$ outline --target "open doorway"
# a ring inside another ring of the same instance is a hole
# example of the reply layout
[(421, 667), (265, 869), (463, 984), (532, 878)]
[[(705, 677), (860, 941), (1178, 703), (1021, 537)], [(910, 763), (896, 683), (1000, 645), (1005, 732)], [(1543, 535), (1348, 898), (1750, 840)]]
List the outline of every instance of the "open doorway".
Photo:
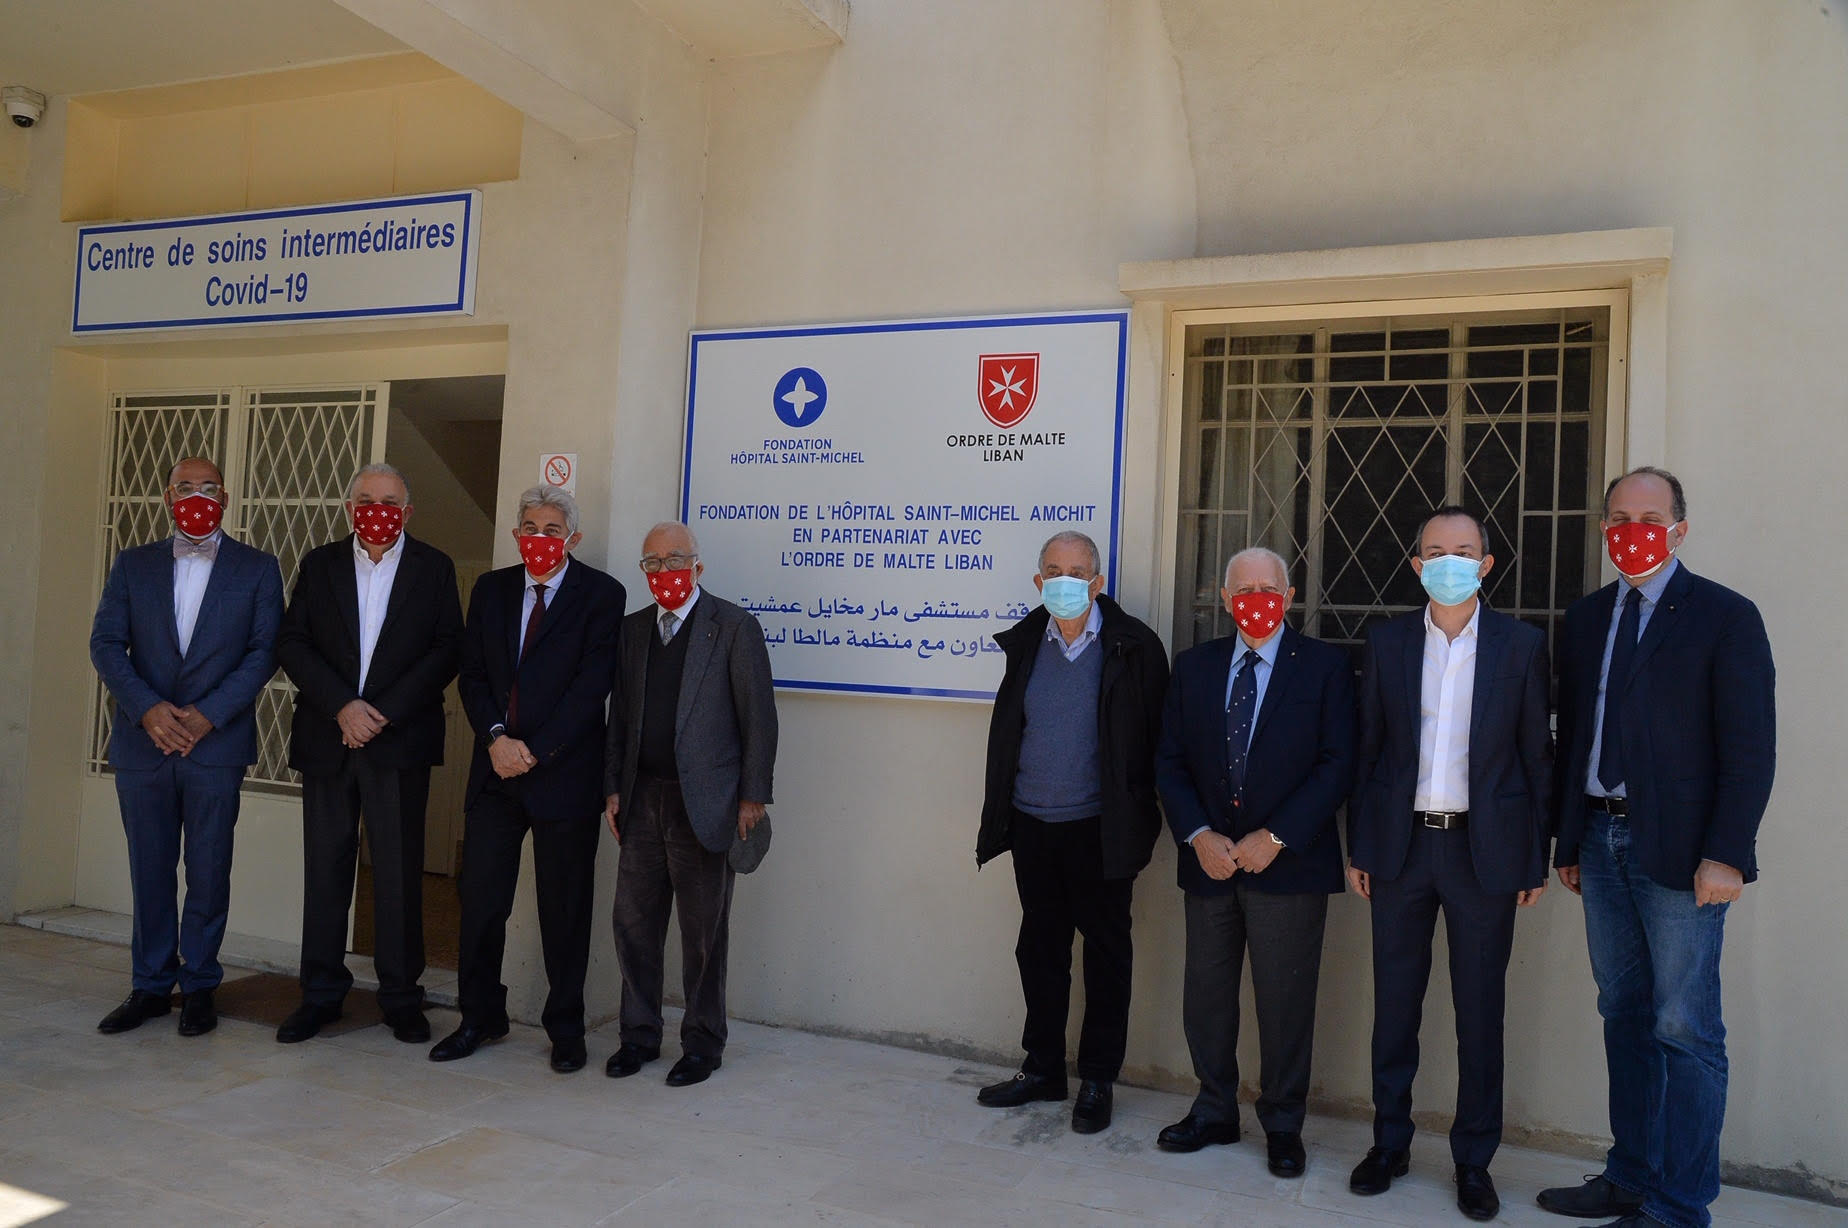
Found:
[[(492, 565), (495, 502), (497, 497), (505, 378), (500, 375), (392, 381), (383, 459), (406, 475), (415, 511), (406, 531), (449, 555), (454, 562), (464, 611), (475, 580)], [(460, 915), (456, 886), (462, 834), (463, 804), (474, 741), (453, 681), (444, 696), (447, 731), (444, 763), (433, 771), (426, 817), (423, 905), (426, 964), (430, 970), (456, 970)], [(370, 854), (363, 851), (356, 886), (351, 948), (355, 953), (370, 956), (374, 947)]]

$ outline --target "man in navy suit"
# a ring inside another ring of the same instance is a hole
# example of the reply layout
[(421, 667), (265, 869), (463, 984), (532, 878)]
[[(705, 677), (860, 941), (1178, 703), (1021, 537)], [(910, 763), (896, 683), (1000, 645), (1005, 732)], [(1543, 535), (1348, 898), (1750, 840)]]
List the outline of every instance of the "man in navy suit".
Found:
[(1361, 695), (1362, 739), (1356, 787), (1349, 806), (1350, 883), (1371, 902), (1375, 1005), (1372, 1051), (1375, 1144), (1350, 1176), (1353, 1193), (1377, 1195), (1408, 1170), (1419, 1029), (1432, 958), (1431, 945), (1438, 911), (1445, 915), (1458, 1050), (1458, 1101), (1450, 1135), (1459, 1210), (1474, 1220), (1492, 1219), (1500, 1206), (1488, 1169), (1501, 1137), (1505, 985), (1517, 906), (1532, 906), (1544, 892), (1553, 767), (1546, 640), (1540, 630), (1485, 607), (1477, 591), (1494, 564), (1480, 519), (1460, 507), (1444, 507), (1426, 518), (1411, 563), (1431, 601), (1424, 608), (1371, 627), (1367, 643)]
[(461, 905), (458, 987), (461, 1025), (430, 1050), (431, 1061), (449, 1061), (470, 1056), (482, 1043), (508, 1035), (505, 986), (500, 979), (506, 927), (518, 881), (523, 840), (531, 831), (538, 917), (549, 992), (541, 1017), (552, 1043), (551, 1068), (566, 1074), (586, 1063), (584, 985), (588, 963), (594, 869), (602, 815), (605, 706), (614, 681), (617, 637), (627, 598), (623, 586), (610, 575), (568, 555), (581, 539), (577, 501), (561, 488), (541, 485), (522, 492), (514, 532), (524, 563), (488, 572), (476, 581), (460, 650), (459, 692), (477, 741), (465, 803), (464, 849), (458, 889)]
[(1168, 689), (1156, 762), (1157, 783), (1169, 826), (1181, 846), (1177, 872), (1184, 894), (1187, 938), (1183, 1022), (1200, 1090), (1185, 1119), (1160, 1131), (1158, 1147), (1184, 1152), (1238, 1140), (1239, 985), (1246, 948), (1250, 951), (1260, 1044), (1258, 1118), (1266, 1134), (1269, 1170), (1278, 1177), (1300, 1177), (1306, 1166), (1301, 1134), (1310, 1082), (1315, 1008), (1328, 898), (1345, 890), (1335, 814), (1352, 787), (1356, 749), (1356, 708), (1352, 665), (1346, 651), (1299, 633), (1283, 621), (1294, 594), (1284, 559), (1266, 548), (1249, 548), (1230, 559), (1221, 596), (1238, 632), (1189, 649), (1177, 658)]
[[(189, 457), (173, 467), (163, 498), (177, 525), (173, 537), (122, 551), (114, 562), (93, 622), (90, 658), (117, 705), (108, 750), (127, 839), (133, 892), (132, 993), (97, 1025), (105, 1033), (122, 1033), (171, 1010), (170, 995), (176, 984), (184, 996), (178, 1031), (192, 1037), (216, 1027), (213, 992), (223, 978), (218, 956), (228, 916), (232, 846), (244, 771), (258, 757), (254, 704), (274, 670), (273, 646), (282, 614), (282, 584), (277, 559), (229, 538), (220, 528), (226, 497), (221, 470), (210, 460)], [(175, 875), (183, 854), (186, 886), (183, 916), (175, 896)]]
[(1775, 760), (1775, 672), (1765, 626), (1751, 600), (1692, 573), (1674, 557), (1687, 532), (1685, 495), (1678, 478), (1648, 466), (1617, 479), (1606, 492), (1602, 530), (1620, 578), (1569, 608), (1560, 639), (1558, 841), (1555, 859), (1563, 883), (1581, 895), (1607, 1055), (1612, 1145), (1603, 1171), (1580, 1186), (1543, 1190), (1539, 1205), (1564, 1216), (1614, 1219), (1627, 1228), (1655, 1223), (1681, 1228), (1706, 1228), (1719, 1186), (1718, 1147), (1729, 1076), (1720, 1005), (1719, 970), (1725, 913), (1756, 875), (1755, 838), (1772, 789)]

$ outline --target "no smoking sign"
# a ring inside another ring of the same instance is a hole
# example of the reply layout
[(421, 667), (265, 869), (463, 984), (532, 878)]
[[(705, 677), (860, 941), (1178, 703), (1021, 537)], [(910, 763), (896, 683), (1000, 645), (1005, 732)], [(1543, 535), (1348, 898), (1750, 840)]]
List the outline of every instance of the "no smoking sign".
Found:
[(568, 492), (575, 494), (578, 454), (574, 453), (550, 453), (541, 455), (540, 479), (543, 483), (564, 489)]

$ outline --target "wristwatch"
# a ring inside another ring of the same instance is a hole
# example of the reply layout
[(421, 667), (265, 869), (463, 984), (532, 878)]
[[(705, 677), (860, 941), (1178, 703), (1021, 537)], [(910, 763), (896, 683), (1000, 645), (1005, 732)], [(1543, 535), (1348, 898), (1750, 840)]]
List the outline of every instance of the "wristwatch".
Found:
[(505, 724), (501, 723), (497, 723), (490, 728), (487, 735), (487, 742), (491, 745), (496, 739), (505, 734), (506, 730)]
[(1280, 848), (1286, 848), (1285, 842), (1280, 839), (1274, 832), (1270, 832), (1267, 828), (1267, 834), (1271, 842), (1276, 846)]

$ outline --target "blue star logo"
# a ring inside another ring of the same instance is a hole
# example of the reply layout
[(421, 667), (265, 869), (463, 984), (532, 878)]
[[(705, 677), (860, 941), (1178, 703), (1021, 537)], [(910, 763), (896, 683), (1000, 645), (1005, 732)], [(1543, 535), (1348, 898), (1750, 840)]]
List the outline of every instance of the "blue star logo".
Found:
[(812, 368), (796, 367), (786, 372), (776, 384), (773, 395), (773, 407), (778, 418), (786, 425), (793, 428), (809, 427), (820, 417), (827, 404), (827, 386), (821, 375)]

